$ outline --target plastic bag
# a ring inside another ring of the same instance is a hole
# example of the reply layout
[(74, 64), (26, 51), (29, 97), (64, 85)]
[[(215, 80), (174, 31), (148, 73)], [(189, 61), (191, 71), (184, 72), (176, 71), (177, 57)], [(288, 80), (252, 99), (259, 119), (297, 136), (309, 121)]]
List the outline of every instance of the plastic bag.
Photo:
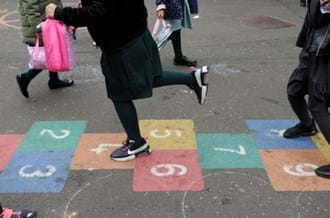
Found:
[(75, 66), (76, 60), (73, 33), (72, 29), (70, 27), (59, 21), (51, 19), (47, 19), (45, 22), (41, 23), (42, 32), (44, 45), (45, 49), (46, 60), (49, 71), (54, 72), (68, 71), (72, 70)]
[(170, 24), (166, 23), (167, 22), (163, 19), (161, 19), (157, 18), (153, 28), (152, 35), (157, 45), (158, 49), (160, 49), (165, 46), (169, 38), (173, 31)]
[(30, 46), (28, 46), (28, 50), (30, 58), (29, 61), (28, 65), (29, 69), (33, 69), (44, 70), (48, 69), (45, 54), (45, 48), (43, 47), (39, 47), (39, 39), (37, 39), (34, 47)]

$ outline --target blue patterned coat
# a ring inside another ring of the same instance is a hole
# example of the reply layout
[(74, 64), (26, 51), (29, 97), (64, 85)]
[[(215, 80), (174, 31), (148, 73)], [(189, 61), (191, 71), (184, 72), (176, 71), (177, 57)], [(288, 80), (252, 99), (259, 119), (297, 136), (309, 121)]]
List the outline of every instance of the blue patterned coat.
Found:
[(156, 0), (156, 5), (158, 6), (162, 4), (163, 4), (166, 6), (165, 13), (165, 19), (182, 19), (183, 17), (183, 1), (181, 0)]

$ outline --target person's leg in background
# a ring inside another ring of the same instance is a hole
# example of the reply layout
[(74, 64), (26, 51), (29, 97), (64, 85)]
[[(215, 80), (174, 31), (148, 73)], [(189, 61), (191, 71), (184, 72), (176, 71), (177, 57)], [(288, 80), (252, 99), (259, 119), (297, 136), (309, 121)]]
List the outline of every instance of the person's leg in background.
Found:
[(37, 217), (37, 213), (36, 211), (28, 210), (14, 210), (2, 207), (1, 202), (0, 204), (0, 218), (35, 218)]
[(21, 92), (24, 97), (29, 98), (29, 94), (27, 89), (29, 84), (42, 70), (33, 69), (29, 69), (27, 72), (20, 74), (17, 75), (16, 78), (18, 84)]
[(181, 39), (181, 29), (174, 31), (173, 32), (170, 37), (173, 46), (175, 58), (174, 56), (174, 63), (175, 65), (190, 66), (195, 66), (197, 65), (197, 61), (195, 60), (191, 60), (186, 56), (184, 56), (182, 52)]
[[(29, 69), (27, 72), (20, 74), (17, 75), (16, 78), (18, 84), (21, 92), (24, 97), (29, 98), (28, 87), (29, 83), (39, 74), (44, 70), (33, 69)], [(75, 83), (71, 80), (60, 80), (57, 72), (49, 72), (49, 78), (48, 85), (50, 89), (55, 89), (71, 86)]]
[(63, 79), (65, 80), (60, 80), (59, 75), (58, 77), (58, 73), (54, 72), (49, 72), (49, 78), (48, 85), (50, 89), (55, 89), (67, 87), (71, 86), (75, 83), (74, 82), (73, 80)]
[(310, 136), (316, 134), (317, 130), (313, 120), (310, 114), (305, 97), (308, 92), (308, 67), (310, 63), (309, 60), (309, 54), (303, 50), (302, 50), (299, 57), (299, 64), (297, 68), (293, 72), (290, 78), (288, 83), (287, 90), (288, 99), (293, 110), (298, 118), (300, 122), (296, 125), (286, 130), (283, 135), (286, 138), (296, 138), (302, 136)]
[[(118, 101), (114, 100), (113, 103), (122, 125), (127, 135), (127, 140), (123, 142), (123, 146), (113, 151), (111, 155), (111, 159), (118, 161), (126, 161), (135, 159), (139, 155), (145, 153), (151, 153), (151, 150), (145, 139), (141, 135), (138, 121), (138, 117), (136, 109), (132, 100), (124, 101)], [(196, 70), (191, 73), (187, 73), (168, 71), (164, 71), (161, 76), (155, 77), (153, 85), (154, 88), (171, 85), (186, 85), (190, 87), (194, 90), (196, 94), (200, 104), (204, 103), (206, 96), (208, 87), (207, 78), (208, 70), (206, 66), (201, 69)]]
[[(321, 132), (330, 146), (330, 115), (328, 106), (325, 101), (314, 100), (313, 103), (311, 110), (313, 116)], [(325, 178), (329, 178), (330, 180), (330, 165), (324, 165), (326, 166), (321, 166), (316, 169), (315, 172), (317, 175)]]

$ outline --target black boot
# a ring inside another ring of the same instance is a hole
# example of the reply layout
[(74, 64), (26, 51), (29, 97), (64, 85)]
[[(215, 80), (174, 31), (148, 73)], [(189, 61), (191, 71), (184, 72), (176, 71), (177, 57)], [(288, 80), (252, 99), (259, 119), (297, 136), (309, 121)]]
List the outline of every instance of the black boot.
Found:
[(326, 165), (324, 166), (319, 167), (316, 169), (315, 170), (316, 175), (317, 175), (321, 177), (330, 179), (330, 165)]
[(74, 82), (73, 80), (63, 80), (57, 79), (59, 80), (49, 80), (48, 85), (49, 89), (57, 89), (71, 86), (75, 83)]
[(191, 66), (195, 66), (197, 65), (197, 61), (195, 60), (191, 60), (187, 57), (186, 56), (182, 56), (182, 57), (177, 59), (176, 57), (174, 60), (174, 65), (179, 65), (193, 67)]
[(16, 77), (17, 82), (20, 90), (23, 96), (27, 98), (29, 98), (29, 94), (27, 88), (31, 80), (25, 78), (24, 75), (20, 74), (19, 73)]
[(316, 127), (314, 123), (309, 127), (306, 127), (304, 126), (300, 123), (298, 123), (298, 124), (292, 127), (287, 129), (284, 133), (283, 136), (286, 138), (295, 138), (303, 136), (311, 136), (316, 134), (317, 132), (317, 131)]

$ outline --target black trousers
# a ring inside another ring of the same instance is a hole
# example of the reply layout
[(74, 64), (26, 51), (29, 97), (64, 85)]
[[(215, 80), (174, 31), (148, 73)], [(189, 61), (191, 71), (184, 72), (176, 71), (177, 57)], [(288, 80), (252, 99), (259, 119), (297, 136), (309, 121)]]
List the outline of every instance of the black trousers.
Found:
[(299, 63), (298, 65), (291, 75), (290, 79), (289, 79), (287, 87), (287, 91), (288, 99), (292, 108), (299, 120), (302, 125), (306, 127), (313, 125), (313, 120), (310, 115), (307, 102), (304, 97), (308, 95), (309, 85), (309, 75), (308, 77), (311, 62), (310, 61), (309, 53), (304, 50), (302, 50), (299, 57)]

